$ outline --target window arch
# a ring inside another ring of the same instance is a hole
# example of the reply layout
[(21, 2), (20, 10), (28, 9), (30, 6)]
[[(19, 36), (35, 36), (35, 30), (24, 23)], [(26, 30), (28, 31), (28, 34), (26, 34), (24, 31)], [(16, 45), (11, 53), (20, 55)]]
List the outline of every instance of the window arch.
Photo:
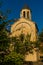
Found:
[(29, 10), (27, 13), (27, 18), (29, 18)]
[(23, 17), (25, 17), (25, 11), (23, 11)]

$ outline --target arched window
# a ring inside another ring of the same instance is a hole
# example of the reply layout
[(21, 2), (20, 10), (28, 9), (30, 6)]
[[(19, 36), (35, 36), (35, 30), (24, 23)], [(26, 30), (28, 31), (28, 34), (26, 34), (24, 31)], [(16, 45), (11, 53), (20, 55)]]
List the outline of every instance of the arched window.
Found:
[(25, 17), (25, 11), (23, 11), (23, 17)]
[(29, 18), (29, 10), (27, 13), (27, 18)]

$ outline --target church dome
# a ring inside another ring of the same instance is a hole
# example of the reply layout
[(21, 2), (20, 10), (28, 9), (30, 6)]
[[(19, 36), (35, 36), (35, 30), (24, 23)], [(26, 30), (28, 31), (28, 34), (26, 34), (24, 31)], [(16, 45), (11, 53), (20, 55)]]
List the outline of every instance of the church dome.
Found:
[(28, 7), (30, 6), (24, 5), (22, 9), (21, 10), (25, 9), (32, 10)]

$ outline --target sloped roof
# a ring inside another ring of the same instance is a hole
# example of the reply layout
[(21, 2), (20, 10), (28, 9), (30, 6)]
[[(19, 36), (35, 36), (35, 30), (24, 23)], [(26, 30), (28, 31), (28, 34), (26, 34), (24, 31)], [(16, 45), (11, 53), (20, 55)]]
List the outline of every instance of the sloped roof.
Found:
[(23, 9), (27, 9), (32, 10), (26, 5), (25, 4), (21, 10)]

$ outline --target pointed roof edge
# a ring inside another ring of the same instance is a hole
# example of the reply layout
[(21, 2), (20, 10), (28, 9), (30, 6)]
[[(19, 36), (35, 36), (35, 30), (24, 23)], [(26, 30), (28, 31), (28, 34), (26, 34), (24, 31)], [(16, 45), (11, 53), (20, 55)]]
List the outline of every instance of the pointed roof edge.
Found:
[(32, 12), (29, 6), (25, 4), (21, 10), (22, 12), (22, 9), (28, 9)]

